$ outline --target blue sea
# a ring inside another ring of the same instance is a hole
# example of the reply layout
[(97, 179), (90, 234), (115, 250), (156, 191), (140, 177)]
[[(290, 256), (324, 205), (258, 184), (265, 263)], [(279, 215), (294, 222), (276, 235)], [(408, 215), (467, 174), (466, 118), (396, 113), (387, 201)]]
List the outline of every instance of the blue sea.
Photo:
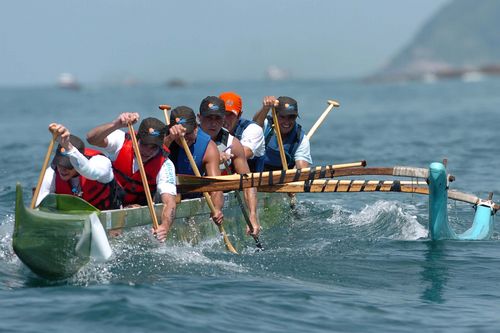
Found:
[[(68, 280), (54, 282), (42, 279), (30, 272), (14, 254), (11, 243), (14, 220), (15, 183), (19, 182), (27, 188), (35, 186), (50, 138), (47, 128), (50, 122), (61, 122), (82, 138), (91, 127), (113, 120), (121, 112), (139, 112), (142, 117), (161, 116), (158, 104), (187, 105), (196, 109), (205, 96), (233, 89), (243, 96), (244, 116), (251, 117), (266, 95), (287, 95), (298, 99), (301, 125), (307, 131), (326, 108), (328, 99), (338, 100), (342, 106), (333, 110), (311, 140), (314, 163), (320, 165), (366, 160), (373, 167), (402, 165), (426, 167), (432, 162), (448, 159), (448, 169), (456, 178), (452, 188), (484, 197), (491, 191), (500, 196), (500, 79), (485, 78), (474, 82), (454, 81), (369, 84), (357, 81), (307, 81), (199, 83), (176, 89), (161, 85), (111, 86), (85, 86), (79, 91), (62, 90), (54, 87), (0, 88), (0, 298), (0, 332), (416, 332), (498, 332), (500, 323), (497, 306), (500, 302), (500, 237), (497, 231), (489, 241), (447, 241), (433, 242), (428, 240), (428, 197), (419, 195), (392, 193), (339, 193), (298, 195), (298, 204), (284, 223), (263, 231), (261, 239), (267, 250), (256, 254), (250, 247), (237, 256), (226, 252), (219, 238), (195, 245), (150, 244), (147, 230), (123, 242), (112, 242), (114, 253), (112, 260), (103, 264), (92, 263)], [(470, 204), (449, 202), (449, 217), (455, 231), (463, 231), (471, 225), (474, 212)]]

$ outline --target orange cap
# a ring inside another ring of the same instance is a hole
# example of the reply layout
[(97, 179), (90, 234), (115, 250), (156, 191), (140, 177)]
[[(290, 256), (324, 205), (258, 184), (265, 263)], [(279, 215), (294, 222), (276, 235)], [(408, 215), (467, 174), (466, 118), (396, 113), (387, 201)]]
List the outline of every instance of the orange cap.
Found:
[(220, 94), (219, 98), (223, 100), (225, 104), (226, 113), (227, 112), (232, 112), (237, 115), (239, 115), (242, 111), (242, 102), (241, 97), (237, 94), (233, 92), (225, 92), (221, 94)]

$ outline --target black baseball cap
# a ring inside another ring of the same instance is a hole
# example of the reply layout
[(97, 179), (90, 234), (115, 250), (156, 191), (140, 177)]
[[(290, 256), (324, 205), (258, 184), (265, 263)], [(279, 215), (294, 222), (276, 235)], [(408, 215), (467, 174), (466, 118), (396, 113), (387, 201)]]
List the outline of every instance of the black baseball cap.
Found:
[[(52, 168), (55, 169), (58, 165), (63, 167), (67, 169), (72, 169), (73, 165), (71, 164), (69, 156), (67, 156), (66, 150), (59, 144), (57, 147), (55, 155), (51, 164)], [(70, 139), (71, 144), (81, 153), (84, 154), (85, 148), (85, 144), (80, 138), (76, 136), (71, 134)]]
[(160, 147), (163, 145), (163, 141), (165, 136), (168, 131), (168, 129), (163, 122), (156, 118), (150, 117), (144, 119), (141, 123), (138, 130), (137, 137), (142, 143), (147, 144), (152, 144), (156, 145)]
[(294, 99), (286, 96), (282, 96), (277, 99), (279, 103), (275, 108), (277, 113), (284, 115), (294, 115), (298, 116), (298, 108), (297, 101)]
[(226, 110), (225, 107), (225, 102), (221, 99), (219, 97), (213, 96), (207, 96), (207, 97), (203, 99), (200, 105), (200, 114), (203, 116), (216, 115), (224, 118)]
[(170, 118), (170, 126), (180, 124), (186, 129), (186, 133), (188, 134), (192, 133), (197, 126), (196, 117), (194, 111), (190, 108), (186, 106), (178, 106), (171, 111)]

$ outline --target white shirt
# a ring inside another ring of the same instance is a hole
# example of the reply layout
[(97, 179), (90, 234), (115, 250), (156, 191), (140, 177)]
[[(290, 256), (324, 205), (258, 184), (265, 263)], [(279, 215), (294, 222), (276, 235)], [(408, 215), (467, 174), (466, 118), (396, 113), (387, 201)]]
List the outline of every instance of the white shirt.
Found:
[(242, 145), (251, 149), (253, 153), (253, 157), (259, 157), (265, 155), (265, 142), (264, 138), (263, 129), (258, 125), (254, 123), (249, 124), (242, 133), (241, 139), (240, 141)]
[[(106, 184), (113, 180), (114, 176), (112, 168), (111, 161), (106, 157), (99, 154), (88, 159), (79, 151), (74, 147), (70, 150), (67, 153), (71, 163), (77, 172), (84, 177), (91, 180), (95, 180), (101, 183)], [(37, 205), (50, 193), (55, 193), (55, 171), (50, 166), (46, 171), (43, 179), (36, 205)], [(79, 177), (75, 177), (70, 180), (73, 187), (79, 187)]]
[[(297, 161), (301, 160), (305, 161), (310, 165), (312, 165), (312, 159), (310, 151), (310, 144), (309, 140), (306, 135), (304, 135), (301, 140), (298, 147), (296, 152), (295, 153), (294, 160)], [(269, 125), (267, 118), (266, 118), (264, 122), (264, 132), (266, 132), (270, 130)]]
[[(223, 144), (217, 145), (219, 152), (224, 152), (230, 155), (232, 150), (232, 145), (234, 137), (233, 135), (229, 134), (228, 133), (228, 137), (227, 144), (225, 145)], [(220, 163), (219, 166), (220, 170), (226, 170), (224, 163)], [(228, 166), (231, 165), (232, 161), (232, 159), (230, 159), (226, 162)]]
[[(157, 191), (160, 195), (166, 193), (171, 195), (176, 196), (177, 193), (176, 188), (176, 184), (175, 167), (173, 163), (170, 159), (166, 158), (159, 171), (156, 178)], [(125, 132), (120, 130), (116, 130), (107, 136), (108, 145), (102, 149), (108, 154), (111, 161), (115, 161), (125, 141)], [(139, 168), (136, 160), (134, 156), (133, 163), (132, 172), (135, 173)]]

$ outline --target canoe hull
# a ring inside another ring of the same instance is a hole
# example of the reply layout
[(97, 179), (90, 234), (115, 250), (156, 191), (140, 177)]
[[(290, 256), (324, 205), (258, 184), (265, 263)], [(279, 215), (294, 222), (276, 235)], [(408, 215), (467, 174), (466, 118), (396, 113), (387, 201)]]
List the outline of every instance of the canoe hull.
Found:
[[(175, 220), (169, 234), (167, 243), (187, 242), (195, 245), (204, 239), (216, 237), (219, 233), (218, 229), (210, 218), (210, 211), (204, 198), (197, 198), (182, 201), (177, 207)], [(240, 248), (253, 243), (252, 239), (245, 234), (246, 226), (238, 201), (234, 192), (224, 193), (224, 204), (223, 208), (224, 218), (224, 228), (234, 246)], [(151, 219), (148, 207), (139, 207), (127, 209), (103, 211), (98, 217), (106, 230), (115, 230), (147, 225), (152, 225)], [(280, 216), (290, 208), (290, 199), (287, 194), (279, 193), (258, 193), (258, 214), (262, 227), (267, 228), (281, 221)], [(155, 211), (157, 216), (161, 216), (163, 204), (155, 204)]]
[[(16, 211), (13, 244), (14, 251), (23, 263), (32, 271), (43, 278), (52, 279), (64, 279), (72, 276), (90, 260), (92, 240), (90, 215), (96, 213), (105, 230), (117, 230), (152, 225), (148, 207), (142, 207), (103, 211), (99, 211), (78, 197), (51, 194), (45, 198), (37, 209), (26, 208), (24, 204), (21, 186), (18, 184), (16, 191)], [(210, 218), (210, 212), (203, 197), (183, 201), (177, 205), (176, 217), (168, 238), (168, 243), (186, 242), (195, 244), (205, 239), (217, 237), (220, 232)], [(233, 244), (239, 248), (252, 244), (252, 239), (245, 235), (245, 222), (235, 195), (233, 192), (224, 194), (224, 227)], [(259, 218), (264, 227), (269, 227), (274, 223), (279, 223), (284, 210), (289, 210), (290, 201), (288, 195), (259, 193)], [(155, 204), (156, 216), (161, 216), (163, 204)]]

